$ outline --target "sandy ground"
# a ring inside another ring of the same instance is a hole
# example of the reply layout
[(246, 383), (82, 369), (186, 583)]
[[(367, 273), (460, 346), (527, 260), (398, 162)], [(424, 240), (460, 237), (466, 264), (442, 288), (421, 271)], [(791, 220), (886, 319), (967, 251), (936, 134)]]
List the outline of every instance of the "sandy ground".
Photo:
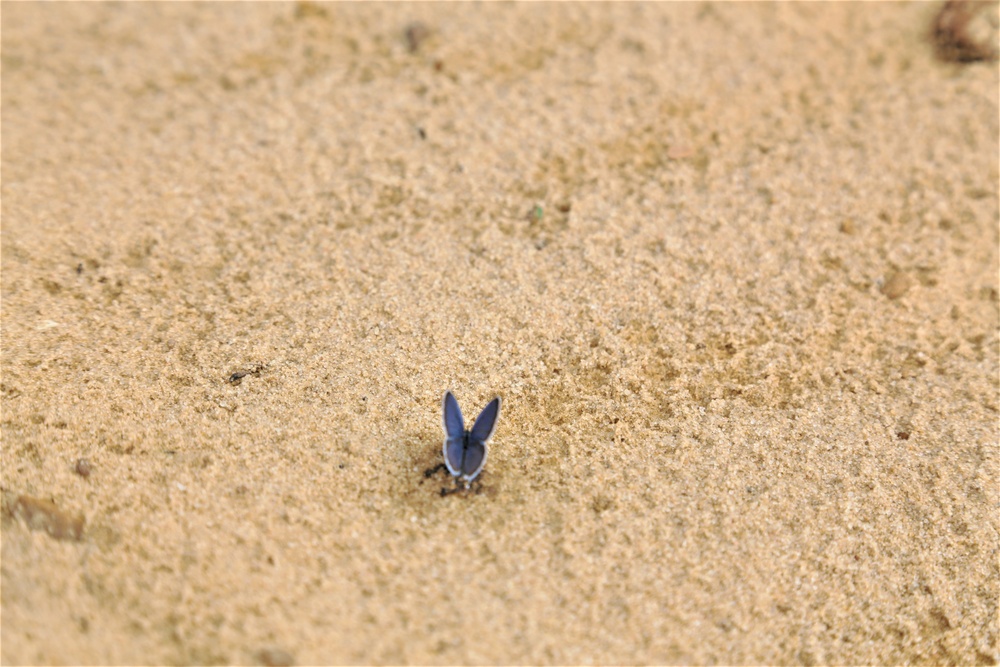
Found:
[[(560, 664), (617, 663), (892, 664), (998, 664), (998, 409), (998, 73), (995, 63), (942, 63), (928, 38), (937, 3), (862, 5), (41, 4), (2, 5), (2, 659), (4, 663), (257, 663)], [(496, 394), (505, 401), (479, 494), (438, 495), (445, 478), (424, 479), (423, 470), (441, 461), (441, 394), (451, 388), (470, 418)], [(995, 5), (977, 19), (987, 32), (997, 26)]]

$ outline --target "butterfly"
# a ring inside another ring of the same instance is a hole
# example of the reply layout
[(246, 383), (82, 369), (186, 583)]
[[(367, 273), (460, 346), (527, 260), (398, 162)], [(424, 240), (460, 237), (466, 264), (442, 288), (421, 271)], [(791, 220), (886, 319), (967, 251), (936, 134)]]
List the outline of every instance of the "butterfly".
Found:
[(479, 476), (486, 462), (488, 450), (487, 442), (494, 432), (498, 420), (501, 400), (498, 396), (489, 402), (479, 415), (470, 430), (466, 430), (463, 417), (457, 401), (451, 392), (447, 391), (443, 398), (443, 425), (445, 436), (443, 447), (444, 463), (425, 472), (427, 477), (444, 467), (455, 478), (456, 489), (450, 491), (442, 488), (442, 495), (459, 490), (461, 485), (468, 489), (472, 481)]

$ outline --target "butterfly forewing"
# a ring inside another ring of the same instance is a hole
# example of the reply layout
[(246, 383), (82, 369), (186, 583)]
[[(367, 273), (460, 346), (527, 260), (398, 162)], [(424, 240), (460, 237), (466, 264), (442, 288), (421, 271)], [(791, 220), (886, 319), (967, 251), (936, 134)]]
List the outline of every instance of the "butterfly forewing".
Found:
[(443, 401), (443, 424), (447, 439), (460, 438), (464, 435), (464, 420), (460, 409), (456, 399), (450, 391), (445, 393)]
[(500, 407), (500, 397), (494, 399), (485, 407), (477, 418), (470, 432), (470, 439), (484, 444), (491, 436), (495, 428), (498, 418)]

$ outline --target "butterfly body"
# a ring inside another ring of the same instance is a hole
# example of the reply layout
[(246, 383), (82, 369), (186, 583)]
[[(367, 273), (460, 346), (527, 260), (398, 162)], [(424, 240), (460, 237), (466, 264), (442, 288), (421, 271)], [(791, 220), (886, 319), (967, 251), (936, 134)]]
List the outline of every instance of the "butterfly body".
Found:
[(491, 400), (477, 418), (471, 429), (465, 429), (462, 413), (453, 394), (449, 390), (443, 397), (443, 424), (445, 436), (443, 445), (444, 465), (448, 471), (455, 479), (457, 484), (463, 484), (467, 489), (471, 482), (479, 476), (487, 460), (488, 449), (487, 442), (494, 432), (499, 415), (501, 401), (499, 397)]

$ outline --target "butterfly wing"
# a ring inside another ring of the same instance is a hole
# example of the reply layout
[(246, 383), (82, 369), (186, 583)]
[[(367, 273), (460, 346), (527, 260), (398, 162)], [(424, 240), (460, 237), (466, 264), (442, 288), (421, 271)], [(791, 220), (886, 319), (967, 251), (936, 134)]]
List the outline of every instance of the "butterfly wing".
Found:
[(500, 398), (494, 398), (483, 410), (477, 418), (464, 443), (463, 454), (460, 467), (460, 474), (465, 480), (470, 481), (476, 478), (480, 473), (485, 464), (488, 452), (486, 443), (495, 429), (499, 414), (500, 404)]
[(464, 431), (464, 420), (456, 400), (450, 391), (445, 393), (443, 401), (443, 423), (445, 434), (443, 449), (446, 467), (453, 476), (463, 478), (467, 483), (477, 477), (485, 464), (487, 456), (486, 443), (495, 429), (500, 407), (500, 399), (496, 398), (487, 405), (480, 414), (469, 432)]
[(464, 435), (454, 438), (446, 438), (444, 444), (444, 452), (445, 464), (450, 474), (455, 477), (463, 476), (466, 456), (466, 440)]
[(443, 401), (443, 427), (446, 435), (446, 439), (457, 438), (461, 438), (464, 434), (464, 420), (457, 401), (451, 392), (447, 391), (444, 396)]
[(449, 473), (454, 476), (462, 475), (462, 467), (465, 456), (465, 439), (464, 420), (456, 399), (451, 392), (447, 391), (443, 398), (443, 426), (445, 433), (443, 452), (445, 463)]
[(482, 411), (477, 418), (470, 432), (470, 440), (485, 443), (492, 435), (495, 429), (499, 414), (501, 400), (498, 396), (490, 402)]
[(486, 457), (487, 451), (485, 443), (486, 442), (475, 440), (470, 437), (464, 444), (463, 456), (459, 470), (459, 475), (469, 482), (479, 475), (486, 461)]

